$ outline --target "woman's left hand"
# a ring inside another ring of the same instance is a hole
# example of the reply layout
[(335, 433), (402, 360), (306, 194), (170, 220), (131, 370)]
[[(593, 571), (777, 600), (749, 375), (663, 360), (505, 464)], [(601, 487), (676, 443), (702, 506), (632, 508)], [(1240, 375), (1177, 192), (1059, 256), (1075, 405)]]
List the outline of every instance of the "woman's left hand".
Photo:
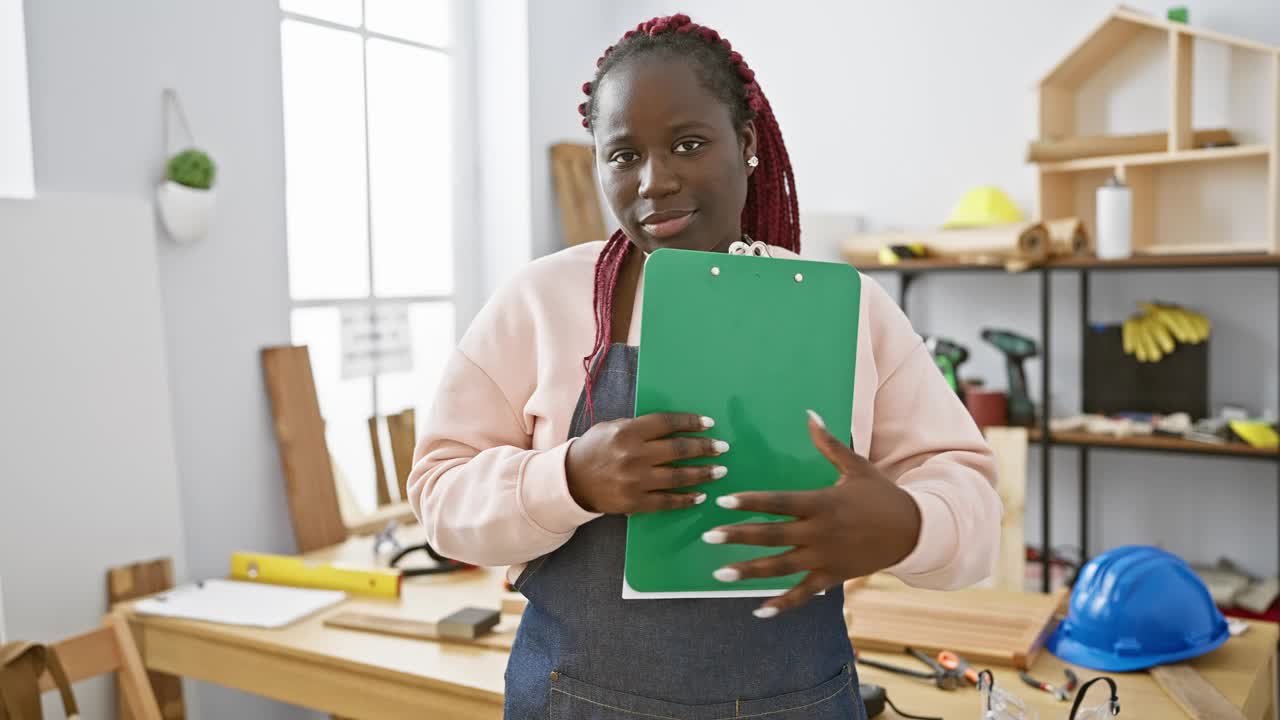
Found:
[(742, 511), (790, 516), (795, 520), (722, 526), (703, 534), (706, 542), (793, 548), (785, 553), (725, 567), (715, 573), (718, 579), (731, 583), (741, 579), (782, 576), (807, 570), (806, 578), (782, 596), (771, 599), (754, 612), (763, 619), (806, 602), (816, 594), (846, 580), (867, 575), (898, 563), (914, 549), (921, 528), (921, 516), (913, 498), (827, 430), (820, 417), (810, 412), (809, 431), (816, 448), (841, 472), (833, 487), (812, 491), (743, 493), (720, 497), (717, 502), (723, 507)]

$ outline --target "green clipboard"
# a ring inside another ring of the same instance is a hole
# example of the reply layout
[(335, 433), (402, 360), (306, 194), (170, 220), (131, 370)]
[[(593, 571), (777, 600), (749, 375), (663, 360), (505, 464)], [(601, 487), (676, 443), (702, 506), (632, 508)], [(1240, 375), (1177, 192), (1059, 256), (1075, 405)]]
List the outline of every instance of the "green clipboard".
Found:
[(652, 252), (645, 265), (635, 414), (671, 411), (711, 416), (717, 423), (706, 435), (727, 441), (732, 449), (722, 457), (697, 459), (689, 464), (722, 464), (729, 470), (725, 478), (688, 490), (708, 493), (708, 501), (688, 509), (631, 515), (628, 519), (623, 590), (624, 598), (777, 596), (799, 582), (804, 573), (721, 584), (711, 574), (724, 565), (783, 552), (790, 548), (706, 544), (700, 537), (707, 529), (736, 523), (786, 520), (780, 516), (723, 509), (714, 502), (720, 496), (744, 491), (817, 489), (833, 485), (839, 473), (813, 446), (807, 427), (807, 408), (819, 412), (833, 429), (850, 428), (857, 343), (861, 279), (854, 267), (836, 263), (668, 249)]

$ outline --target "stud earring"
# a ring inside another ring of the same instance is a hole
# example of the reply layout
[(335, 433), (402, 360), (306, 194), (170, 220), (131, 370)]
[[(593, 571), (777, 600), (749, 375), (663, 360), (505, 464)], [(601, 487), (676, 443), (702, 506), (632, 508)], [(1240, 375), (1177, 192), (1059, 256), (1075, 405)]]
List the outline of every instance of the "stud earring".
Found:
[(747, 161), (747, 165), (752, 168), (756, 168), (759, 164), (759, 160), (757, 156), (753, 155)]

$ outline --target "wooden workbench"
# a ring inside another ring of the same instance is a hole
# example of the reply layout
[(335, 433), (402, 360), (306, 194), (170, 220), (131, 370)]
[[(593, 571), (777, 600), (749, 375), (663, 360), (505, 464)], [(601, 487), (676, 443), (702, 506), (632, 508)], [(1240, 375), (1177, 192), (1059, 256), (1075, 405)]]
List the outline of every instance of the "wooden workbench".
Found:
[[(147, 667), (346, 717), (384, 720), (409, 719), (500, 718), (507, 655), (499, 650), (430, 642), (324, 627), (323, 619), (338, 612), (356, 610), (434, 620), (467, 605), (497, 607), (502, 593), (502, 572), (488, 569), (406, 580), (400, 601), (355, 598), (280, 630), (258, 629), (129, 614)], [(1192, 664), (1251, 720), (1274, 717), (1277, 625), (1252, 621), (1249, 631)], [(960, 719), (976, 717), (979, 703), (975, 689), (941, 691), (922, 681), (860, 666), (861, 680), (886, 686), (890, 698), (905, 711)], [(1112, 675), (1119, 683), (1123, 717), (1162, 718), (1185, 717), (1146, 673)], [(1007, 668), (994, 668), (997, 684), (1012, 690), (1039, 709), (1041, 720), (1065, 718), (1068, 706), (1026, 686)], [(372, 562), (372, 539), (365, 536), (308, 556), (312, 559), (367, 564)], [(1062, 678), (1062, 662), (1043, 652), (1031, 672), (1052, 682)], [(908, 656), (867, 652), (865, 656), (910, 665)], [(1089, 694), (1100, 702), (1106, 697), (1097, 685)], [(1078, 670), (1082, 682), (1093, 676), (1092, 671)], [(884, 717), (897, 718), (891, 710)]]

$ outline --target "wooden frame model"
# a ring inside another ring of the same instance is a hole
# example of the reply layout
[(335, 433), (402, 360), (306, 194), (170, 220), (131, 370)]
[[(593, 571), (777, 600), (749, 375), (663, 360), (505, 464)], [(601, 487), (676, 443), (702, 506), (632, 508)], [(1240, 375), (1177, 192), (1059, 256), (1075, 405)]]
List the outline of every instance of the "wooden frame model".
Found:
[[(1037, 167), (1037, 216), (1046, 219), (1075, 216), (1083, 219), (1091, 237), (1096, 237), (1094, 191), (1113, 173), (1131, 187), (1133, 206), (1132, 242), (1134, 254), (1280, 253), (1280, 63), (1280, 49), (1118, 7), (1038, 83), (1038, 141), (1032, 142), (1027, 159)], [(1202, 233), (1198, 243), (1168, 243), (1157, 230), (1157, 187), (1160, 168), (1196, 166), (1205, 183), (1228, 162), (1250, 164), (1256, 176), (1259, 162), (1265, 170), (1265, 222), (1261, 236), (1225, 239), (1225, 232)], [(1082, 85), (1136, 38), (1165, 36), (1169, 70), (1168, 133), (1078, 138), (1076, 126)], [(1268, 116), (1261, 123), (1263, 137), (1256, 142), (1236, 144), (1227, 130), (1192, 129), (1192, 82), (1193, 50), (1197, 41), (1226, 45), (1229, 52), (1242, 52), (1262, 62), (1267, 97), (1257, 99)]]

